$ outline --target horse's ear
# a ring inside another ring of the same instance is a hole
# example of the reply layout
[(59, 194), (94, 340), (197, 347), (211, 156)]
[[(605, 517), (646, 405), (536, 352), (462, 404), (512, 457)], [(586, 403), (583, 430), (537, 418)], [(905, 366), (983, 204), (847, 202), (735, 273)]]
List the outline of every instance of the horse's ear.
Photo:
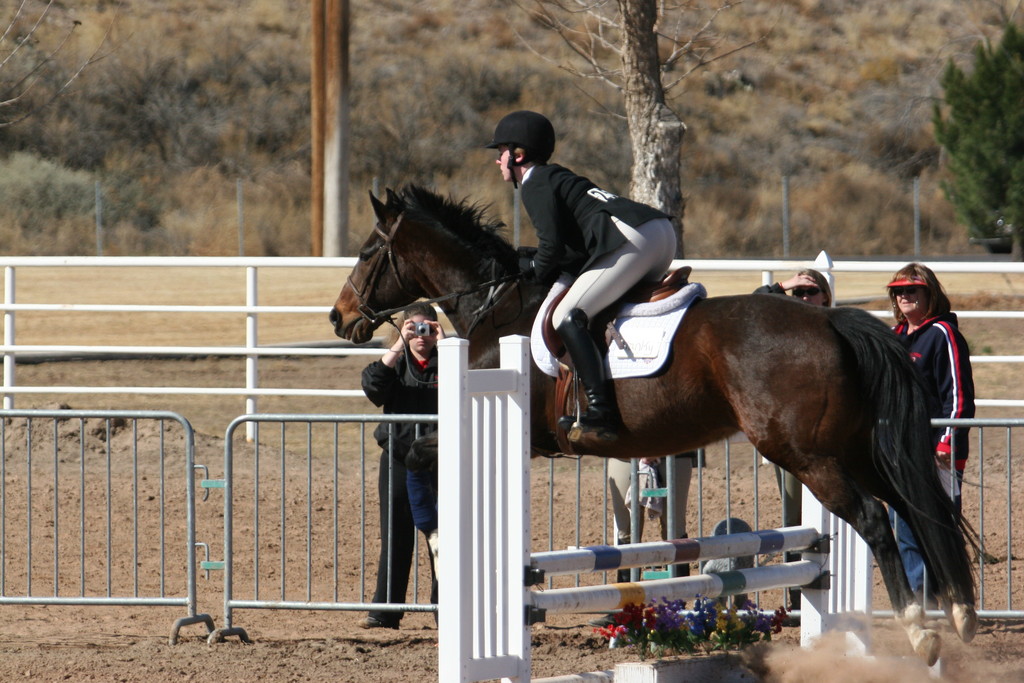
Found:
[(386, 206), (375, 196), (371, 190), (369, 193), (373, 210), (379, 222), (385, 222)]
[(392, 207), (396, 207), (400, 205), (401, 201), (397, 194), (390, 188), (386, 188), (387, 206)]

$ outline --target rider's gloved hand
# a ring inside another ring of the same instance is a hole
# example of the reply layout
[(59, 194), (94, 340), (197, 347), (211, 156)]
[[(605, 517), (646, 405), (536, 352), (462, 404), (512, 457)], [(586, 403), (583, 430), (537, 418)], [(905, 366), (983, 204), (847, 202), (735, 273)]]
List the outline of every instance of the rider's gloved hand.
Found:
[(528, 282), (535, 282), (536, 280), (533, 257), (537, 250), (535, 247), (520, 247), (517, 249), (519, 268), (522, 278)]
[(523, 279), (531, 282), (535, 280), (535, 269), (532, 259), (525, 257), (519, 257), (519, 268), (521, 276)]

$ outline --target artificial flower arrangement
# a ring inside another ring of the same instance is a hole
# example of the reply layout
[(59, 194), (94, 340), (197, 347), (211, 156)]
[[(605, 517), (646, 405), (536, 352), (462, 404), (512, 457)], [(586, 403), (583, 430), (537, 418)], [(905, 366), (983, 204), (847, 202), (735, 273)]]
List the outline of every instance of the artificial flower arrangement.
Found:
[(649, 654), (659, 657), (674, 654), (735, 650), (760, 641), (769, 641), (772, 635), (780, 632), (787, 612), (782, 606), (773, 613), (761, 612), (751, 601), (745, 605), (742, 613), (734, 607), (724, 610), (718, 610), (715, 600), (697, 596), (692, 611), (687, 611), (685, 602), (681, 600), (654, 602), (647, 604), (629, 603), (615, 617), (615, 624), (594, 630), (609, 640), (611, 647), (636, 647), (642, 661)]

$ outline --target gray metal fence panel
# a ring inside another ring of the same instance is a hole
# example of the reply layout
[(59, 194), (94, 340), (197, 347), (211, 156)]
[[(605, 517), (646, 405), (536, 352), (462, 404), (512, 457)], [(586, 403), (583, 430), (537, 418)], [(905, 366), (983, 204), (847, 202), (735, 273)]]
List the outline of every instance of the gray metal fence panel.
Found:
[(194, 459), (194, 435), (188, 421), (176, 413), (151, 411), (19, 410), (0, 410), (0, 604), (127, 606), (183, 606), (188, 613), (173, 625), (169, 641), (175, 644), (180, 627), (201, 622), (212, 632), (213, 619), (197, 612)]
[[(233, 635), (248, 640), (245, 629), (233, 625), (235, 609), (436, 612), (437, 606), (429, 601), (430, 573), (425, 567), (426, 545), (416, 536), (411, 577), (412, 602), (395, 596), (387, 603), (369, 603), (367, 578), (375, 578), (379, 534), (376, 522), (367, 520), (367, 510), (377, 509), (378, 501), (368, 500), (367, 490), (374, 492), (376, 479), (368, 480), (368, 455), (381, 453), (375, 441), (367, 442), (367, 426), (438, 422), (436, 416), (412, 415), (331, 415), (256, 414), (237, 417), (226, 430), (224, 462), (224, 626), (209, 635), (212, 643)], [(342, 479), (357, 476), (360, 482), (358, 506), (343, 498)], [(255, 425), (253, 441), (243, 440), (239, 427)], [(359, 520), (344, 519), (345, 514), (357, 516)], [(366, 571), (369, 559), (372, 573)]]
[[(246, 633), (232, 624), (233, 609), (434, 611), (437, 607), (429, 603), (429, 569), (425, 582), (417, 580), (424, 567), (425, 543), (417, 549), (411, 600), (385, 605), (369, 602), (379, 541), (377, 522), (367, 513), (376, 509), (373, 465), (367, 459), (380, 451), (372, 440), (367, 444), (367, 424), (432, 421), (432, 416), (334, 415), (242, 415), (228, 429), (225, 450), (225, 624), (210, 640)], [(979, 567), (979, 612), (984, 618), (1024, 618), (1024, 605), (1013, 603), (1013, 559), (1024, 551), (1012, 524), (1013, 487), (1021, 484), (1012, 462), (1012, 430), (1024, 427), (1022, 420), (972, 420), (972, 447), (966, 496), (976, 496), (977, 504), (968, 506), (971, 524), (979, 530), (984, 552)], [(741, 437), (700, 450), (690, 486), (687, 519), (675, 522), (694, 536), (708, 536), (720, 518), (741, 517), (754, 528), (782, 527), (782, 505), (776, 476), (754, 448)], [(533, 489), (543, 493), (534, 505), (535, 547), (550, 549), (615, 542), (607, 484), (608, 462), (587, 457), (534, 462)], [(338, 481), (357, 476), (359, 501), (345, 498)], [(571, 575), (550, 580), (551, 587), (594, 581)], [(257, 439), (247, 443), (237, 428), (243, 424), (257, 425)], [(245, 486), (248, 507), (242, 510), (232, 496)], [(657, 524), (649, 524), (643, 541), (659, 534)], [(358, 516), (358, 521), (347, 526), (356, 533), (343, 531), (345, 516)], [(886, 615), (885, 605), (876, 601), (876, 615)], [(877, 591), (876, 600), (884, 601), (884, 591)], [(248, 520), (242, 530), (236, 527), (239, 520)], [(639, 493), (630, 502), (637, 507)], [(607, 575), (596, 580), (615, 580)]]

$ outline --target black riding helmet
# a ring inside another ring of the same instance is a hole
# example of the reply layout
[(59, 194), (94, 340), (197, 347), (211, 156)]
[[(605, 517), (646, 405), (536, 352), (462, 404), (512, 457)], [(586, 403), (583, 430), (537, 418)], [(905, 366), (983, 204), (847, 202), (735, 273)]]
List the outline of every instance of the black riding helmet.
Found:
[(555, 134), (551, 122), (544, 116), (538, 113), (526, 110), (519, 110), (511, 113), (502, 118), (497, 125), (492, 140), (486, 147), (495, 149), (500, 145), (522, 148), (526, 151), (524, 160), (539, 163), (546, 163), (554, 151), (555, 145)]

